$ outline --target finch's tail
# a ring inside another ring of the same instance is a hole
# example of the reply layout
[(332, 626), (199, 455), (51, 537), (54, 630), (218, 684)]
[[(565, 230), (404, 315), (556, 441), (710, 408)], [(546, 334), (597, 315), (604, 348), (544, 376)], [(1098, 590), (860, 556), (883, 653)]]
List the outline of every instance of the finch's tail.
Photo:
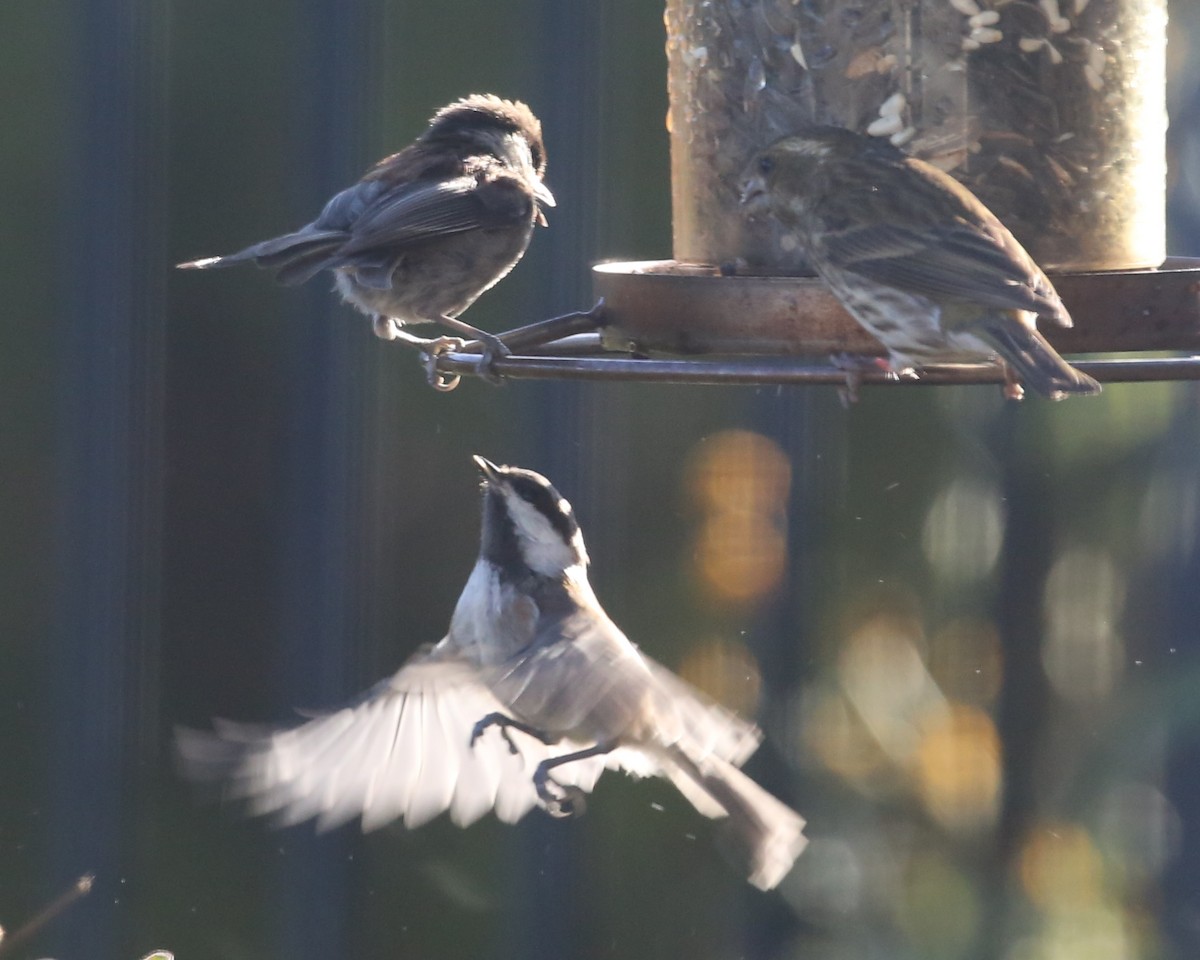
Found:
[(296, 285), (306, 281), (326, 267), (335, 265), (338, 260), (338, 252), (348, 238), (344, 231), (320, 230), (307, 227), (296, 232), (264, 241), (230, 255), (205, 258), (178, 264), (179, 269), (206, 269), (226, 267), (250, 261), (261, 267), (275, 271), (277, 281), (286, 285)]
[(773, 889), (786, 875), (808, 841), (803, 834), (805, 820), (732, 764), (712, 754), (696, 763), (679, 751), (672, 756), (676, 767), (668, 774), (687, 799), (706, 817), (728, 817), (723, 826), (724, 837), (723, 852), (741, 869), (746, 871), (750, 883), (762, 890)]
[(1017, 374), (1023, 383), (1049, 399), (1058, 400), (1072, 394), (1089, 395), (1100, 393), (1102, 388), (1096, 380), (1073, 367), (1064, 360), (1033, 325), (1010, 313), (992, 312), (986, 315), (980, 323), (979, 333), (994, 347)]

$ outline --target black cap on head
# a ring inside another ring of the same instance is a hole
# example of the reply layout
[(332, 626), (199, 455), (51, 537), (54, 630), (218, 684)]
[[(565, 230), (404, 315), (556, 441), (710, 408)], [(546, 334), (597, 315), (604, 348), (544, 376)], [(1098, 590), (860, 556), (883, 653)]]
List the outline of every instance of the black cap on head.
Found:
[(534, 168), (540, 177), (544, 175), (547, 163), (540, 122), (527, 105), (519, 101), (506, 100), (491, 94), (473, 94), (442, 108), (431, 118), (429, 126), (420, 139), (424, 140), (469, 138), (473, 132), (482, 126), (522, 135), (528, 143)]
[(548, 479), (535, 471), (513, 466), (500, 466), (481, 456), (475, 455), (473, 459), (484, 480), (485, 489), (502, 496), (514, 496), (528, 504), (545, 519), (565, 543), (573, 543), (579, 535), (579, 525), (570, 503), (562, 496)]

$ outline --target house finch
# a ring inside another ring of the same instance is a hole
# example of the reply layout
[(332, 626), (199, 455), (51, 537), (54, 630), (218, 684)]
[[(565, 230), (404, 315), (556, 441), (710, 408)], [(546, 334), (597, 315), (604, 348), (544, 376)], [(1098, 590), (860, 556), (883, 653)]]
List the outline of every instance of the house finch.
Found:
[(1068, 365), (1035, 328), (1039, 316), (1068, 328), (1072, 321), (1049, 280), (1003, 224), (974, 196), (947, 174), (898, 150), (888, 142), (840, 128), (816, 126), (777, 141), (754, 156), (745, 169), (740, 183), (742, 206), (751, 215), (769, 213), (795, 232), (814, 268), (856, 320), (885, 345), (893, 373), (911, 373), (927, 364), (1001, 361), (1005, 366), (1009, 397), (1021, 397), (1021, 381), (1049, 399), (1101, 391), (1097, 381)]

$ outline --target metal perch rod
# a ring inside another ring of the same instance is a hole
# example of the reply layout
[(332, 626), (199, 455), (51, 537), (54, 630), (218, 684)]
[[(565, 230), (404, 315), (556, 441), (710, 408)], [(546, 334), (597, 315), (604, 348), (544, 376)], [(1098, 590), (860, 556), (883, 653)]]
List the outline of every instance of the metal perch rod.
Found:
[[(503, 377), (515, 379), (576, 379), (604, 381), (726, 385), (807, 384), (844, 386), (846, 372), (832, 365), (788, 358), (674, 359), (566, 355), (585, 351), (591, 354), (600, 350), (600, 335), (583, 333), (539, 348), (554, 355), (509, 356), (493, 360), (493, 369)], [(1075, 366), (1104, 383), (1200, 380), (1200, 356), (1157, 358), (1073, 360)], [(864, 370), (862, 384), (895, 386), (997, 384), (1005, 382), (1000, 368), (988, 365), (930, 367), (923, 370), (919, 379), (895, 378), (882, 370)], [(453, 352), (437, 357), (436, 370), (447, 375), (480, 375), (481, 358), (478, 354)]]

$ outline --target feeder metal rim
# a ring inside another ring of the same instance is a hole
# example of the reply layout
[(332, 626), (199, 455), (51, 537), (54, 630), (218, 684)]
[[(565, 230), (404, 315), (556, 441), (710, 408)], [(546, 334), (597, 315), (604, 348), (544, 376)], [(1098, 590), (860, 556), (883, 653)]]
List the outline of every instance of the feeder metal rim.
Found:
[[(512, 355), (494, 359), (492, 369), (503, 378), (536, 380), (573, 379), (599, 381), (720, 385), (846, 385), (846, 371), (829, 364), (785, 358), (668, 359), (602, 356)], [(1072, 361), (1074, 366), (1103, 383), (1200, 380), (1200, 356), (1101, 359)], [(934, 365), (923, 369), (919, 378), (897, 378), (883, 370), (863, 369), (860, 383), (872, 386), (922, 386), (1004, 384), (1003, 372), (997, 365)], [(445, 375), (481, 375), (482, 359), (478, 354), (453, 352), (437, 357), (436, 370)], [(598, 347), (599, 335), (582, 335), (570, 338), (574, 348), (581, 349), (587, 336)], [(555, 344), (541, 348), (550, 351)]]
[[(607, 350), (659, 356), (827, 356), (831, 354), (882, 354), (882, 345), (847, 313), (825, 283), (814, 277), (723, 275), (716, 267), (675, 261), (607, 262), (592, 268), (596, 293), (606, 301), (603, 333)], [(1052, 280), (1076, 324), (1070, 330), (1043, 323), (1040, 331), (1063, 354), (1102, 354), (1160, 351), (1200, 354), (1200, 259), (1170, 258), (1157, 269), (1052, 274)]]

